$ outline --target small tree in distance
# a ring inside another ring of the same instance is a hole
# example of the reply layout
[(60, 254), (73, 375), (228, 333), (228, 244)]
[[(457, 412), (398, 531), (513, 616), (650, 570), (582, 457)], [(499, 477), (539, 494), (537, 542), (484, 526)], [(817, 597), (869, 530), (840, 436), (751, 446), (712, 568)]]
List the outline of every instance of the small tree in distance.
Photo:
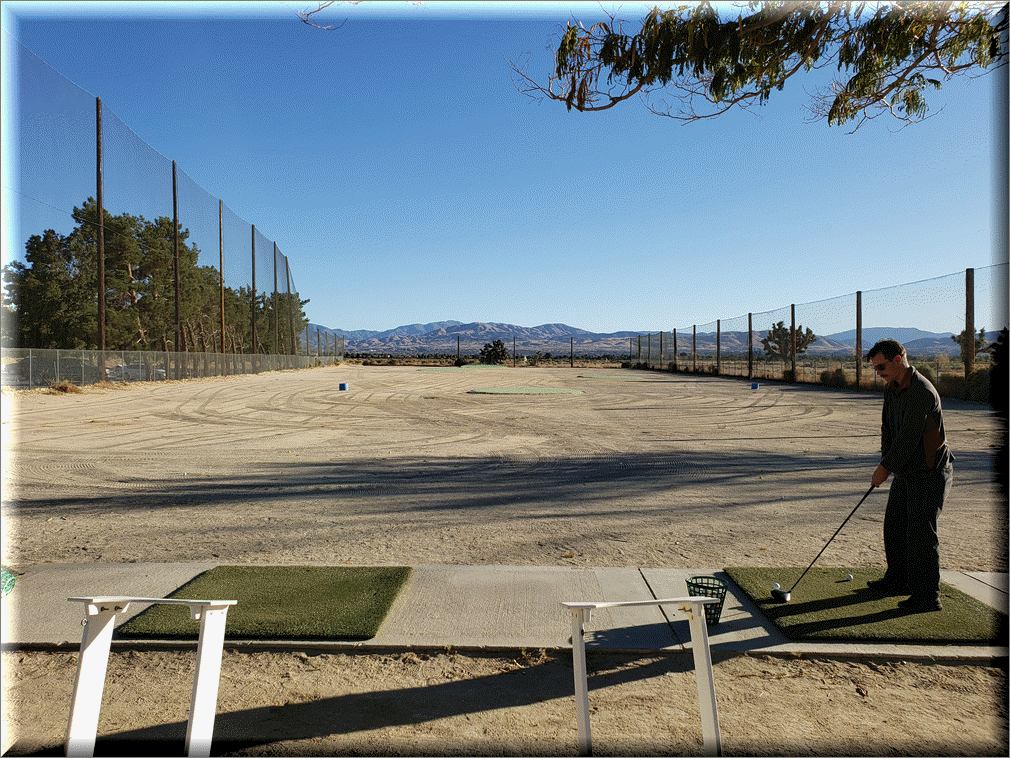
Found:
[(503, 342), (499, 339), (491, 343), (486, 343), (480, 351), (479, 355), (481, 363), (492, 365), (503, 365), (509, 360), (509, 353)]
[[(769, 329), (767, 336), (761, 341), (767, 355), (771, 358), (778, 358), (784, 361), (790, 361), (793, 356), (792, 328), (785, 326), (784, 321), (780, 321)], [(804, 333), (802, 325), (797, 325), (795, 345), (797, 355), (805, 353), (807, 347), (817, 339), (809, 327)]]
[[(967, 337), (967, 330), (963, 330), (959, 335), (952, 335), (951, 339), (959, 345), (961, 349), (960, 354), (962, 362), (967, 366), (970, 362), (968, 349), (969, 350), (970, 341)], [(974, 341), (974, 355), (983, 352), (988, 352), (991, 346), (988, 345), (986, 338), (985, 330), (984, 328), (979, 331), (978, 335)]]

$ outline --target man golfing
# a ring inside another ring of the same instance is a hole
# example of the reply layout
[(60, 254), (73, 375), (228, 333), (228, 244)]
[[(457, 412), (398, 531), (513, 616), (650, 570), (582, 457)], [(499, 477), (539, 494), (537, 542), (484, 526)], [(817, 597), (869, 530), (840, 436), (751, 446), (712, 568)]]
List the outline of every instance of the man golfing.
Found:
[(883, 578), (869, 582), (870, 588), (889, 595), (911, 595), (897, 604), (904, 610), (915, 613), (941, 610), (939, 587), (939, 542), (937, 534), (937, 519), (951, 488), (954, 459), (946, 443), (940, 398), (934, 386), (908, 362), (905, 348), (895, 340), (883, 340), (876, 343), (867, 354), (867, 359), (885, 383), (881, 432), (881, 460), (871, 478), (871, 487), (878, 487), (894, 474), (884, 515), (883, 534), (887, 569)]

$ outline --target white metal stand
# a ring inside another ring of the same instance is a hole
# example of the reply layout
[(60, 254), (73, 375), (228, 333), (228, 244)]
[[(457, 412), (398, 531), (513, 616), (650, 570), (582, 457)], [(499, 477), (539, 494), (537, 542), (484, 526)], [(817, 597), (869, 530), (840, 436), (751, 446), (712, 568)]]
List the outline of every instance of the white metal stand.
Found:
[(679, 598), (617, 602), (566, 602), (560, 603), (572, 612), (572, 632), (574, 675), (576, 692), (576, 715), (580, 754), (591, 755), (592, 751), (589, 717), (588, 685), (585, 652), (584, 627), (591, 619), (592, 610), (602, 608), (675, 604), (689, 619), (705, 751), (707, 755), (722, 756), (722, 750), (715, 693), (711, 652), (703, 605), (719, 602), (718, 598), (700, 597)]
[(229, 606), (236, 604), (236, 600), (194, 600), (103, 596), (84, 598), (68, 598), (69, 602), (85, 602), (86, 617), (66, 734), (65, 751), (67, 756), (93, 756), (113, 630), (117, 614), (127, 611), (131, 603), (188, 605), (193, 619), (201, 621), (193, 689), (186, 740), (187, 756), (209, 756), (215, 717), (226, 619)]

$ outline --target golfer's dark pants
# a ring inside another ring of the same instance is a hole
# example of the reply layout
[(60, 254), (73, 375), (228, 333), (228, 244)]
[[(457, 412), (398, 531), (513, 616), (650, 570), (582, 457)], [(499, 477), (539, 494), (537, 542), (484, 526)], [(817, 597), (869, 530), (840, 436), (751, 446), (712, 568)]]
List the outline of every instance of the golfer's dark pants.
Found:
[(949, 464), (919, 477), (895, 477), (892, 482), (886, 507), (883, 526), (885, 554), (887, 565), (887, 578), (899, 583), (907, 583), (912, 599), (924, 602), (933, 602), (939, 599), (939, 543), (937, 533), (937, 519), (951, 488), (953, 466)]

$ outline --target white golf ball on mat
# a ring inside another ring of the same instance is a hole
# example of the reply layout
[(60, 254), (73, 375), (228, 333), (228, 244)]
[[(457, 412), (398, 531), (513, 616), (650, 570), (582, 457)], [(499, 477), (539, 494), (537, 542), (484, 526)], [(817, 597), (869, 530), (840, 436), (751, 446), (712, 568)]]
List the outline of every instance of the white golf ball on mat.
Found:
[(848, 582), (849, 581), (853, 580), (853, 575), (851, 574), (846, 574), (845, 578)]
[(774, 583), (772, 589), (776, 589), (774, 590), (780, 589), (780, 585), (778, 583)]

